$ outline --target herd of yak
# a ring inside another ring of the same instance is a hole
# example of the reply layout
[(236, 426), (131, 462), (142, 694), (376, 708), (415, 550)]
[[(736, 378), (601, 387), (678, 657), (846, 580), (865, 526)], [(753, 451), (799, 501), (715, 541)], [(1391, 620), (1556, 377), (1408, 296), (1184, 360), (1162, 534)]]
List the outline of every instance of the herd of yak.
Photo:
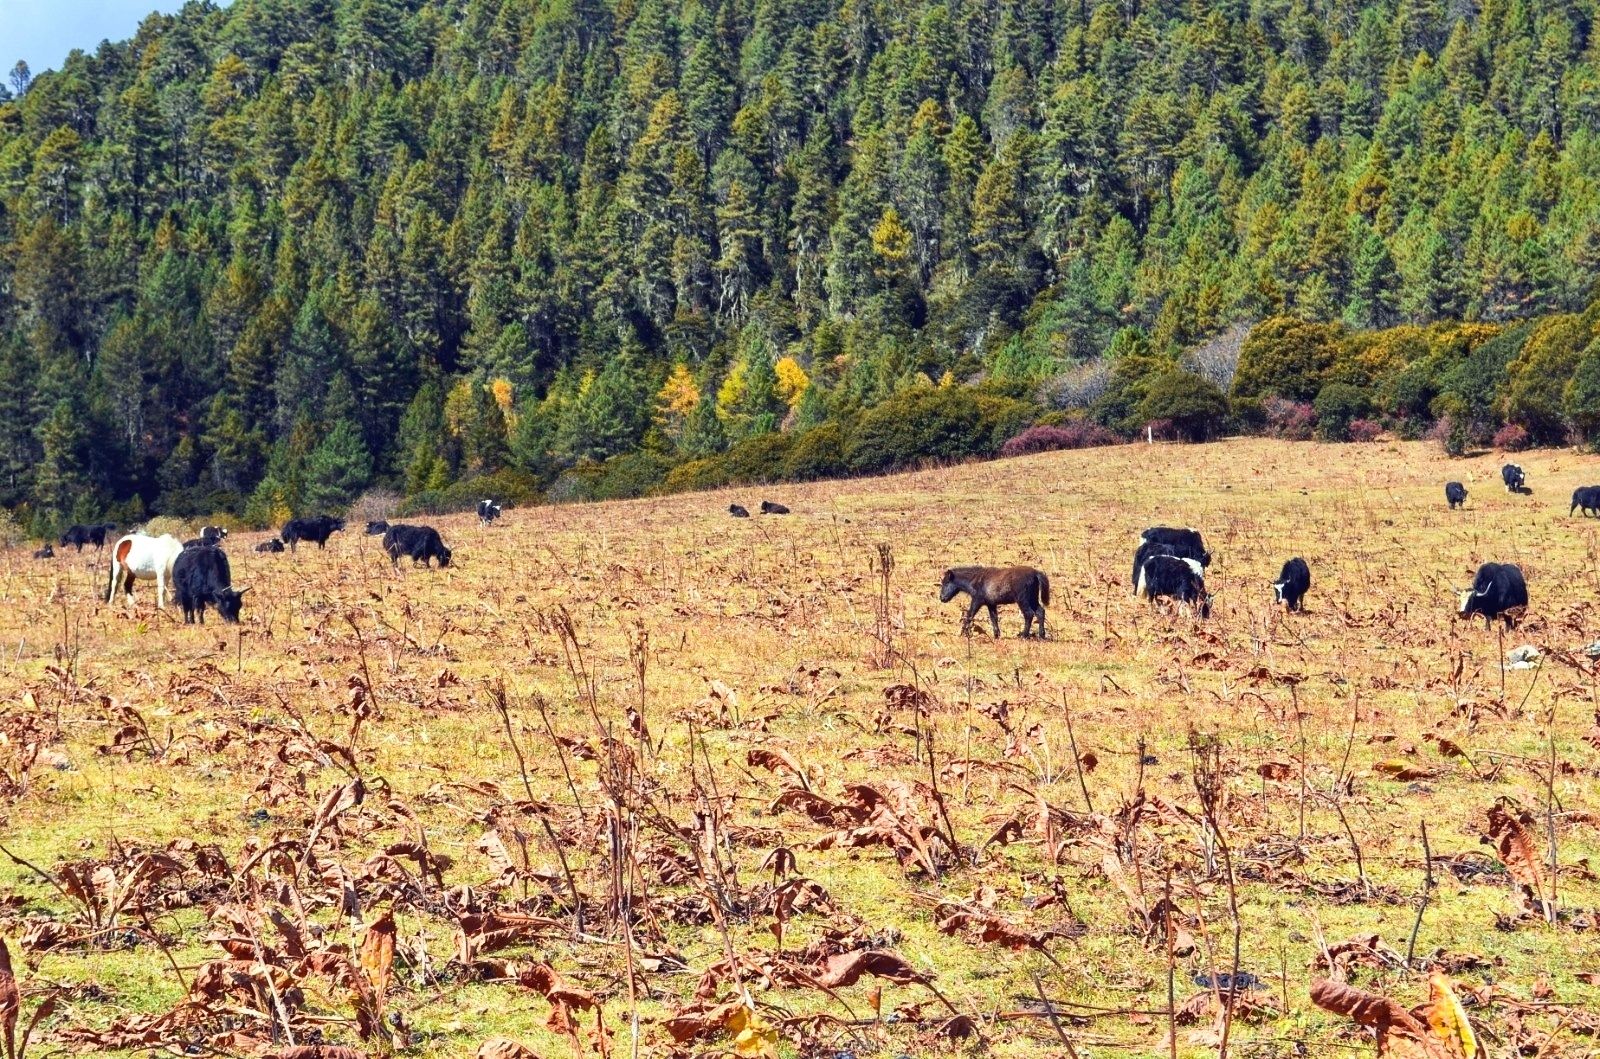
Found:
[[(155, 580), (159, 606), (164, 606), (169, 583), (187, 623), (203, 619), (209, 605), (227, 622), (237, 622), (244, 590), (235, 590), (222, 544), (226, 529), (205, 526), (200, 537), (179, 543), (172, 535), (153, 537), (135, 531), (114, 544), (107, 603), (115, 599), (119, 587), (131, 598), (134, 580)], [(1214, 595), (1206, 589), (1204, 574), (1212, 559), (1198, 530), (1156, 527), (1144, 531), (1135, 552), (1131, 579), (1135, 594), (1152, 602), (1166, 597), (1208, 619)], [(970, 600), (960, 628), (967, 635), (979, 610), (987, 609), (995, 637), (1000, 637), (998, 606), (1018, 605), (1024, 620), (1022, 637), (1045, 636), (1045, 609), (1051, 600), (1048, 575), (1034, 568), (965, 566), (944, 571), (939, 598), (943, 604), (964, 592)], [(1498, 617), (1511, 629), (1529, 603), (1524, 577), (1516, 565), (1489, 562), (1480, 567), (1470, 588), (1459, 592), (1459, 617), (1484, 616), (1487, 627)], [(382, 536), (382, 546), (395, 566), (403, 555), (415, 564), (449, 566), (452, 553), (432, 526), (369, 521), (365, 533)], [(345, 529), (345, 519), (324, 515), (289, 519), (277, 537), (256, 545), (257, 552), (295, 551), (300, 542), (314, 542), (321, 550), (331, 535)], [(1272, 585), (1276, 604), (1300, 611), (1311, 584), (1310, 567), (1303, 558), (1286, 560)], [(101, 549), (116, 524), (74, 525), (60, 536), (59, 545)], [(1600, 515), (1600, 485), (1576, 489), (1569, 512)], [(1524, 471), (1518, 464), (1503, 465), (1501, 477), (1508, 491), (1527, 494)], [(1453, 510), (1465, 504), (1468, 490), (1454, 480), (1444, 486), (1448, 506)], [(487, 526), (500, 517), (501, 505), (487, 498), (476, 507), (480, 522)], [(788, 515), (789, 507), (764, 499), (761, 514)], [(735, 518), (749, 518), (749, 511), (736, 503), (727, 509)], [(47, 543), (34, 557), (52, 558), (55, 550)]]
[[(204, 622), (207, 606), (213, 607), (226, 623), (238, 622), (244, 589), (234, 590), (223, 542), (229, 532), (223, 527), (206, 526), (199, 537), (180, 542), (170, 534), (154, 536), (137, 531), (119, 538), (113, 546), (107, 602), (112, 602), (120, 589), (130, 600), (135, 580), (155, 580), (158, 606), (165, 607), (169, 590), (183, 612), (185, 623)], [(403, 555), (429, 568), (436, 559), (440, 567), (450, 566), (452, 554), (434, 527), (372, 521), (366, 527), (367, 535), (382, 535), (382, 546), (395, 566)], [(256, 552), (295, 552), (299, 542), (314, 542), (322, 550), (333, 533), (345, 530), (345, 519), (324, 515), (289, 519), (276, 537), (256, 545)], [(72, 526), (60, 536), (58, 544), (81, 551), (86, 544), (102, 550), (108, 534), (116, 531), (115, 523)], [(500, 518), (501, 506), (488, 498), (480, 502), (476, 512), (484, 526)], [(47, 544), (33, 555), (39, 559), (54, 558), (54, 546)]]
[[(1152, 602), (1165, 597), (1191, 609), (1202, 618), (1209, 618), (1214, 594), (1207, 591), (1203, 573), (1212, 560), (1199, 531), (1155, 526), (1144, 531), (1134, 555), (1132, 578), (1135, 594)], [(965, 592), (970, 600), (962, 622), (962, 634), (970, 633), (973, 619), (980, 609), (987, 609), (996, 639), (1000, 634), (997, 606), (1017, 604), (1024, 618), (1022, 637), (1030, 637), (1036, 621), (1040, 638), (1045, 635), (1045, 609), (1051, 596), (1047, 574), (1031, 567), (994, 567), (968, 566), (945, 570), (939, 598), (942, 604)], [(1510, 630), (1529, 604), (1524, 575), (1516, 565), (1489, 562), (1481, 565), (1470, 588), (1458, 592), (1460, 618), (1483, 615), (1487, 628), (1498, 617)], [(1310, 567), (1302, 557), (1287, 559), (1272, 586), (1276, 603), (1292, 611), (1301, 610), (1311, 583)], [(1574, 491), (1569, 515), (1581, 508), (1585, 515), (1600, 514), (1600, 486), (1585, 486)], [(1500, 473), (1508, 492), (1527, 493), (1525, 471), (1517, 464), (1504, 464)], [(1467, 491), (1461, 482), (1451, 481), (1444, 487), (1448, 506), (1453, 510), (1465, 504)]]

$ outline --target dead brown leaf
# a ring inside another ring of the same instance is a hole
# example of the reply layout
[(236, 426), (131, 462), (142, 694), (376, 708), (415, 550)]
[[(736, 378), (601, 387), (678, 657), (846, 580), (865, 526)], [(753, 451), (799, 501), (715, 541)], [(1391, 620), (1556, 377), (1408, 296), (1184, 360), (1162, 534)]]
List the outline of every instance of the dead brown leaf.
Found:
[(1501, 806), (1496, 804), (1487, 811), (1489, 830), (1488, 840), (1494, 845), (1499, 859), (1504, 863), (1518, 887), (1523, 900), (1529, 909), (1539, 911), (1548, 919), (1553, 919), (1553, 911), (1546, 897), (1546, 888), (1536, 843), (1526, 829), (1523, 822), (1514, 817)]
[(864, 974), (882, 978), (900, 985), (927, 984), (930, 979), (912, 968), (908, 961), (894, 953), (873, 950), (838, 954), (828, 959), (817, 978), (818, 983), (829, 989), (853, 986)]

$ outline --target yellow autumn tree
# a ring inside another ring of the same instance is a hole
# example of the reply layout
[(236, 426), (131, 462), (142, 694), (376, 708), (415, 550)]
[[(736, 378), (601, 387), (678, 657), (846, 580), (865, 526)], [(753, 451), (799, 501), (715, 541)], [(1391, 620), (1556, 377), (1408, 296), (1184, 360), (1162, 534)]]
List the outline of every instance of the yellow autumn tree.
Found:
[(690, 415), (697, 406), (701, 398), (700, 391), (686, 365), (680, 362), (676, 365), (656, 396), (657, 406), (655, 421), (665, 436), (676, 444), (680, 442)]
[(872, 245), (875, 253), (894, 265), (904, 261), (909, 255), (911, 244), (911, 232), (902, 222), (896, 209), (891, 206), (883, 214), (871, 234)]
[(719, 417), (726, 421), (736, 414), (737, 407), (744, 399), (749, 388), (746, 365), (741, 361), (733, 366), (718, 389), (717, 398), (717, 409)]
[(508, 432), (515, 429), (518, 418), (515, 409), (515, 387), (511, 381), (502, 377), (496, 377), (491, 381), (489, 388), (495, 403), (499, 408), (507, 426)]
[(777, 361), (774, 368), (777, 378), (776, 392), (790, 408), (796, 407), (811, 384), (809, 376), (793, 357), (785, 356)]

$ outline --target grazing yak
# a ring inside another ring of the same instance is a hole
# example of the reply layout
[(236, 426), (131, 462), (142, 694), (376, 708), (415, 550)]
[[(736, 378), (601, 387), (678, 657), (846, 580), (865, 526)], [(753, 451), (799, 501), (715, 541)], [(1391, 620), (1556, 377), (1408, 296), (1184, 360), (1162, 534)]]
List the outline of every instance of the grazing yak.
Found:
[(1311, 583), (1309, 566), (1301, 557), (1294, 557), (1287, 561), (1283, 566), (1278, 579), (1273, 584), (1277, 603), (1285, 605), (1289, 611), (1303, 610), (1303, 598), (1308, 591)]
[(1520, 493), (1525, 491), (1525, 473), (1519, 464), (1509, 463), (1502, 466), (1501, 471), (1503, 483), (1509, 492)]
[(120, 586), (131, 602), (134, 580), (156, 580), (158, 607), (164, 608), (167, 588), (171, 582), (174, 563), (184, 550), (181, 542), (169, 534), (157, 538), (137, 532), (120, 538), (114, 545), (110, 574), (110, 581), (106, 602), (112, 603)]
[(957, 593), (964, 592), (969, 595), (969, 604), (961, 626), (963, 635), (970, 633), (973, 618), (980, 608), (987, 607), (996, 640), (1001, 636), (997, 607), (1006, 604), (1018, 605), (1024, 618), (1022, 637), (1029, 638), (1033, 622), (1037, 619), (1039, 639), (1045, 637), (1045, 608), (1050, 602), (1049, 580), (1045, 573), (1030, 567), (1015, 567), (1003, 568), (970, 566), (947, 569), (943, 575), (940, 591), (940, 603), (948, 603)]
[(480, 523), (486, 527), (501, 516), (501, 505), (490, 499), (482, 499), (477, 506), (477, 513)]
[(1153, 602), (1162, 596), (1194, 606), (1201, 618), (1210, 618), (1212, 595), (1206, 590), (1202, 565), (1198, 560), (1163, 554), (1149, 556), (1140, 569), (1136, 589), (1138, 595)]
[(1178, 529), (1166, 527), (1153, 527), (1143, 532), (1135, 556), (1130, 580), (1136, 589), (1142, 568), (1148, 559), (1157, 555), (1166, 555), (1195, 561), (1203, 568), (1208, 567), (1213, 556), (1205, 549), (1201, 533), (1192, 529)]
[(1569, 516), (1576, 510), (1581, 509), (1585, 517), (1592, 513), (1600, 515), (1600, 486), (1584, 486), (1576, 489), (1573, 494)]
[(1499, 617), (1507, 630), (1512, 629), (1528, 603), (1527, 587), (1522, 573), (1517, 565), (1488, 562), (1480, 566), (1470, 588), (1459, 593), (1458, 618), (1469, 618), (1475, 614), (1484, 616), (1487, 628), (1491, 627), (1494, 619)]
[(748, 510), (737, 504), (730, 504), (729, 509), (729, 513), (736, 518), (746, 518), (750, 517)]
[(284, 551), (284, 545), (282, 541), (277, 539), (268, 539), (257, 544), (254, 549), (257, 553), (280, 553)]
[(790, 510), (787, 506), (774, 502), (763, 500), (760, 509), (763, 514), (769, 514), (780, 515), (789, 514)]
[(387, 532), (390, 524), (385, 520), (373, 520), (367, 522), (365, 529), (365, 535), (370, 536), (380, 536)]
[(33, 559), (49, 559), (54, 557), (54, 547), (47, 542), (44, 546), (33, 553)]
[(428, 526), (412, 526), (401, 524), (390, 524), (384, 536), (382, 545), (390, 557), (393, 565), (397, 565), (399, 557), (403, 555), (410, 557), (414, 565), (419, 562), (429, 567), (432, 559), (437, 559), (441, 568), (450, 565), (452, 553), (443, 543), (436, 529)]
[(343, 519), (325, 515), (291, 519), (283, 527), (280, 534), (281, 540), (290, 547), (291, 552), (296, 551), (296, 544), (301, 541), (314, 541), (321, 551), (332, 533), (345, 530), (345, 523)]
[(1157, 527), (1145, 532), (1136, 551), (1130, 581), (1136, 588), (1143, 565), (1151, 556), (1166, 555), (1198, 562), (1202, 568), (1209, 566), (1212, 556), (1205, 548), (1200, 534), (1193, 530), (1179, 530)]
[(226, 623), (238, 623), (242, 597), (248, 589), (234, 590), (231, 586), (231, 574), (226, 554), (220, 547), (208, 546), (184, 550), (174, 562), (173, 577), (176, 598), (183, 612), (185, 624), (193, 624), (197, 618), (203, 626), (206, 606), (211, 604)]
[(1445, 484), (1445, 494), (1449, 508), (1453, 510), (1464, 505), (1469, 493), (1461, 482), (1453, 481)]
[(1170, 549), (1165, 553), (1181, 558), (1193, 559), (1201, 563), (1202, 567), (1208, 567), (1211, 561), (1211, 555), (1205, 548), (1202, 536), (1199, 531), (1187, 528), (1151, 527), (1141, 533), (1141, 543), (1157, 543), (1165, 545)]
[(105, 543), (106, 534), (116, 529), (116, 523), (99, 524), (70, 526), (59, 538), (57, 543), (63, 547), (74, 546), (80, 554), (85, 544), (93, 544), (97, 551), (101, 550)]

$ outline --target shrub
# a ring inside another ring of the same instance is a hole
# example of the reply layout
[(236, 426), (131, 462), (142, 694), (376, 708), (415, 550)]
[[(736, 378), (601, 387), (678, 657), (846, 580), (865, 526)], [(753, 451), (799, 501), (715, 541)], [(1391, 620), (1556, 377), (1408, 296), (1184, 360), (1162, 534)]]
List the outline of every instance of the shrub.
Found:
[(1150, 352), (1141, 339), (1128, 341), (1128, 350), (1113, 361), (1109, 387), (1090, 409), (1091, 418), (1115, 431), (1128, 435), (1142, 432), (1148, 417), (1141, 416), (1139, 409), (1152, 381), (1175, 369), (1171, 359)]
[(882, 472), (913, 465), (924, 459), (954, 460), (976, 455), (992, 455), (1004, 438), (1021, 430), (1037, 412), (1029, 403), (1008, 398), (981, 396), (966, 388), (954, 386), (911, 390), (887, 400), (862, 415), (845, 448), (846, 467), (855, 472)]
[(1041, 452), (1104, 446), (1121, 443), (1121, 439), (1114, 433), (1098, 424), (1084, 420), (1074, 420), (1061, 426), (1041, 425), (1031, 427), (1007, 440), (1000, 448), (1001, 457), (1012, 457)]
[(1425, 440), (1437, 441), (1447, 456), (1460, 457), (1466, 453), (1469, 437), (1464, 421), (1448, 414), (1439, 416), (1424, 436)]
[(1488, 440), (1498, 423), (1495, 406), (1507, 382), (1508, 366), (1519, 357), (1534, 329), (1533, 325), (1525, 324), (1504, 331), (1474, 348), (1461, 360), (1446, 371), (1440, 381), (1439, 394), (1428, 405), (1435, 417), (1449, 415), (1465, 440)]
[(714, 489), (730, 484), (730, 475), (721, 457), (710, 457), (683, 463), (672, 469), (667, 475), (664, 486), (665, 492), (677, 492)]
[(1312, 437), (1315, 415), (1313, 407), (1309, 404), (1276, 397), (1269, 397), (1262, 402), (1268, 433), (1272, 436), (1290, 440), (1307, 440)]
[(796, 436), (783, 464), (783, 477), (793, 480), (811, 480), (845, 475), (848, 469), (845, 462), (846, 431), (840, 423), (828, 422)]
[(1241, 348), (1230, 393), (1237, 397), (1260, 397), (1277, 396), (1299, 401), (1309, 401), (1320, 390), (1324, 374), (1334, 365), (1339, 354), (1339, 329), (1332, 325), (1312, 323), (1292, 317), (1280, 316), (1263, 321), (1253, 329)]
[(776, 481), (782, 477), (782, 467), (794, 441), (793, 436), (776, 432), (770, 432), (746, 438), (720, 456), (731, 483), (751, 483)]
[(981, 451), (985, 454), (997, 454), (1001, 446), (1005, 441), (1026, 429), (1036, 421), (1040, 411), (1039, 407), (1030, 401), (1014, 398), (979, 395), (979, 407), (987, 437), (987, 443)]
[(1578, 367), (1589, 336), (1589, 328), (1581, 316), (1570, 314), (1549, 317), (1536, 324), (1515, 360), (1508, 364), (1501, 402), (1506, 420), (1524, 426), (1536, 443), (1560, 443), (1566, 431), (1563, 402), (1564, 389)]
[(676, 462), (662, 453), (643, 450), (610, 458), (602, 465), (603, 473), (592, 485), (592, 498), (596, 500), (631, 499), (651, 494), (661, 488)]
[(1201, 376), (1182, 370), (1170, 370), (1151, 381), (1139, 406), (1139, 414), (1147, 422), (1158, 420), (1170, 421), (1170, 433), (1176, 438), (1193, 442), (1201, 442), (1219, 435), (1229, 411), (1228, 400), (1217, 386)]
[(545, 500), (549, 503), (575, 503), (595, 500), (597, 488), (604, 474), (603, 465), (583, 460), (579, 465), (560, 474), (545, 493)]
[(509, 469), (503, 470), (454, 483), (442, 489), (426, 490), (414, 494), (399, 505), (393, 514), (399, 517), (407, 517), (420, 514), (439, 515), (474, 510), (481, 499), (492, 498), (506, 507), (521, 507), (538, 503), (542, 498), (536, 480), (525, 472)]
[(1232, 398), (1230, 402), (1230, 417), (1232, 428), (1239, 433), (1252, 434), (1269, 433), (1269, 425), (1264, 403), (1260, 398)]
[(1382, 424), (1369, 419), (1360, 418), (1350, 421), (1347, 430), (1347, 436), (1350, 441), (1361, 443), (1376, 441), (1384, 431)]
[(1313, 403), (1316, 436), (1326, 441), (1341, 441), (1347, 439), (1349, 425), (1353, 420), (1366, 417), (1371, 409), (1371, 402), (1365, 390), (1347, 383), (1331, 382), (1322, 387)]
[(1519, 424), (1513, 423), (1504, 426), (1493, 435), (1492, 444), (1496, 449), (1511, 452), (1524, 450), (1530, 446), (1531, 440), (1529, 432)]
[(1563, 393), (1563, 408), (1568, 419), (1588, 443), (1593, 444), (1600, 436), (1600, 340), (1592, 340), (1585, 349), (1570, 380), (1566, 383)]

